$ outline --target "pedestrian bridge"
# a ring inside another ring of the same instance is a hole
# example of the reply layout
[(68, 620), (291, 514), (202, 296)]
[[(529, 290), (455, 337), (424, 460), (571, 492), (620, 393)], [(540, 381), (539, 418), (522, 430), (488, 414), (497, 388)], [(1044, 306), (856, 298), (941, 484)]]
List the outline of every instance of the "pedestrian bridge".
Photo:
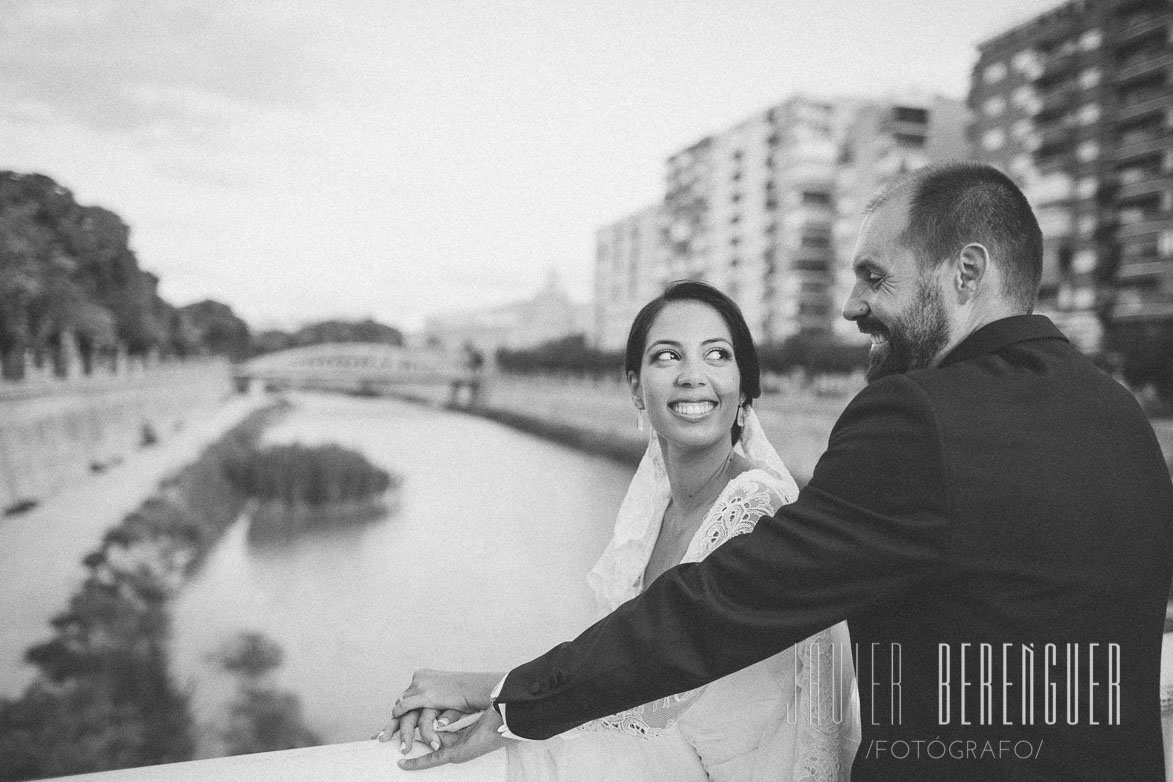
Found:
[(412, 348), (370, 343), (331, 343), (289, 349), (264, 355), (234, 367), (234, 376), (241, 386), (257, 381), (273, 391), (293, 388), (340, 391), (372, 395), (410, 392), (426, 387), (434, 391), (447, 388), (454, 399), (465, 392), (475, 396), (479, 386), (479, 374), (462, 354), (423, 348)]

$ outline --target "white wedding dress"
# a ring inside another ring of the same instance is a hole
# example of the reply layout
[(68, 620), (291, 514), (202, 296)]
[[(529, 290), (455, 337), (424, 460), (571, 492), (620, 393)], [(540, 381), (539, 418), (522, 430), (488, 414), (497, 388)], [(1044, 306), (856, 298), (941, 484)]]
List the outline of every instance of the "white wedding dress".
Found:
[[(599, 719), (547, 741), (512, 741), (507, 745), (508, 779), (517, 782), (615, 782), (717, 780), (769, 780), (773, 782), (838, 782), (848, 779), (851, 761), (859, 742), (858, 708), (846, 624), (840, 623), (768, 659), (695, 690)], [(653, 437), (621, 507), (613, 538), (588, 578), (604, 615), (642, 591), (644, 574), (671, 494), (657, 437)], [(796, 498), (799, 489), (766, 438), (751, 409), (738, 448), (756, 467), (732, 479), (706, 514), (682, 561), (697, 562), (731, 537), (751, 531), (759, 519)]]

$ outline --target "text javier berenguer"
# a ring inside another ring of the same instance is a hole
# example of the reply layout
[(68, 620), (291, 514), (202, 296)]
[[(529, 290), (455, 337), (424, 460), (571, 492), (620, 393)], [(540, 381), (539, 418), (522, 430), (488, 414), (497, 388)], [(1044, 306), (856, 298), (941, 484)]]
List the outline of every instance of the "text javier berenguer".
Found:
[(1119, 725), (1121, 717), (1121, 646), (1116, 643), (939, 643), (937, 685), (938, 721), (939, 725), (1054, 725), (1061, 721), (1069, 725)]

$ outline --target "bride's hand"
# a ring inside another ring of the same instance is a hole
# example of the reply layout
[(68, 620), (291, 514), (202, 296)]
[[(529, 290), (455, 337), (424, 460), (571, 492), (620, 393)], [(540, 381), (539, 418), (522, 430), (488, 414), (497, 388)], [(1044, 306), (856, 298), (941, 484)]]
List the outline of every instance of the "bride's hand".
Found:
[(494, 709), (488, 709), (479, 716), (473, 724), (456, 733), (443, 733), (443, 749), (414, 758), (399, 760), (399, 767), (406, 770), (417, 770), (450, 763), (462, 763), (489, 752), (499, 749), (505, 745), (507, 741), (499, 732), (503, 720)]
[(457, 739), (451, 733), (462, 729), (473, 722), (482, 712), (467, 714), (454, 710), (448, 710), (438, 713), (433, 709), (418, 709), (405, 714), (400, 718), (392, 719), (386, 727), (372, 738), (382, 742), (389, 742), (398, 734), (400, 738), (400, 749), (403, 754), (408, 754), (415, 739), (415, 732), (418, 726), (421, 740), (435, 750), (448, 746)]
[(425, 742), (434, 747), (438, 739), (433, 730), (433, 720), (447, 716), (452, 720), (458, 717), (439, 713), (449, 710), (466, 714), (489, 709), (491, 691), (505, 674), (498, 673), (481, 673), (451, 672), (423, 669), (414, 673), (411, 685), (402, 693), (393, 708), (393, 719), (381, 734), (387, 740), (398, 731), (403, 751), (410, 749), (414, 731), (418, 724)]

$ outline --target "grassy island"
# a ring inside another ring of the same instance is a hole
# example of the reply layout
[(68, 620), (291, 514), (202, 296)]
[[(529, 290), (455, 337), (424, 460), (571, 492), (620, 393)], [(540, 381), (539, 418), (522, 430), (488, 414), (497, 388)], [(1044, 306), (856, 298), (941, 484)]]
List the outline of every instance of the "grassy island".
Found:
[(369, 462), (360, 452), (335, 445), (308, 446), (296, 443), (271, 446), (240, 455), (226, 466), (226, 476), (241, 491), (259, 503), (249, 530), (250, 536), (270, 537), (295, 533), (326, 524), (362, 520), (382, 515), (386, 509), (383, 499), (386, 492), (399, 486), (403, 479)]

